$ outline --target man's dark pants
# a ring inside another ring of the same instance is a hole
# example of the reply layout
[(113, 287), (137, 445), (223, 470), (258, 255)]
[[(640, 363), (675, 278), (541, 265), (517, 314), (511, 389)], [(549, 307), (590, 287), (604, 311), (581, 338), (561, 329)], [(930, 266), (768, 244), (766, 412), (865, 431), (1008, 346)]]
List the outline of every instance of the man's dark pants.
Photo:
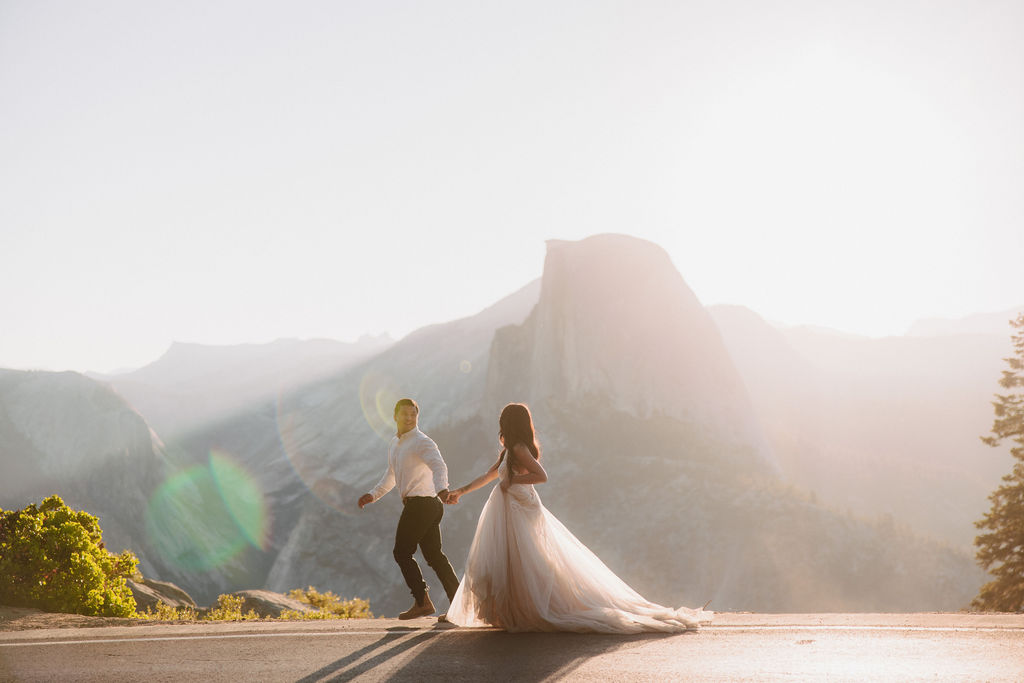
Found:
[(442, 551), (440, 525), (444, 510), (444, 504), (436, 497), (408, 497), (403, 500), (404, 507), (397, 526), (393, 555), (401, 570), (405, 580), (417, 602), (421, 602), (427, 589), (420, 568), (413, 556), (418, 544), (427, 563), (437, 575), (450, 601), (454, 596), (459, 584), (457, 577), (448, 559)]

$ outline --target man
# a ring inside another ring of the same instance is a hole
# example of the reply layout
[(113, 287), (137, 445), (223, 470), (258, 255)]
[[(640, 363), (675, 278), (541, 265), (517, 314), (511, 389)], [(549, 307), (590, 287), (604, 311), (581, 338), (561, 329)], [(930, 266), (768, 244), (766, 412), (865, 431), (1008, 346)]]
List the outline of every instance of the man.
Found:
[(418, 544), (426, 561), (438, 576), (450, 601), (454, 596), (459, 584), (456, 574), (441, 547), (440, 523), (448, 496), (447, 468), (436, 444), (417, 427), (419, 409), (415, 400), (404, 398), (396, 402), (394, 414), (398, 432), (389, 445), (387, 468), (380, 481), (372, 491), (361, 496), (358, 501), (359, 508), (376, 501), (397, 485), (404, 505), (397, 527), (393, 555), (415, 600), (412, 607), (399, 615), (399, 619), (410, 619), (433, 614), (435, 610), (419, 567), (413, 555)]

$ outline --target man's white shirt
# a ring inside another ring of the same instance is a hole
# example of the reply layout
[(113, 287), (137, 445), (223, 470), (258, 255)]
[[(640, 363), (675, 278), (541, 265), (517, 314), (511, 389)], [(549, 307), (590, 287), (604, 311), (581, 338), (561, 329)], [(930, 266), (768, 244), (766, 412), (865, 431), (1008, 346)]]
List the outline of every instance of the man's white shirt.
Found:
[(397, 485), (402, 498), (417, 496), (433, 497), (440, 491), (448, 488), (447, 468), (435, 442), (415, 427), (401, 436), (394, 436), (389, 445), (387, 469), (379, 482), (370, 493), (376, 501)]

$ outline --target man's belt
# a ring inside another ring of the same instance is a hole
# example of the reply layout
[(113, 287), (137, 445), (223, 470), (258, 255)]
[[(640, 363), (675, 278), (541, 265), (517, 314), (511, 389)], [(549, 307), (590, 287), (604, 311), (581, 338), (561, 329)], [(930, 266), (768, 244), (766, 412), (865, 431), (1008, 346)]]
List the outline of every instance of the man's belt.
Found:
[(432, 496), (411, 496), (403, 497), (402, 500), (403, 505), (407, 504), (409, 501), (419, 499), (437, 499), (436, 495)]

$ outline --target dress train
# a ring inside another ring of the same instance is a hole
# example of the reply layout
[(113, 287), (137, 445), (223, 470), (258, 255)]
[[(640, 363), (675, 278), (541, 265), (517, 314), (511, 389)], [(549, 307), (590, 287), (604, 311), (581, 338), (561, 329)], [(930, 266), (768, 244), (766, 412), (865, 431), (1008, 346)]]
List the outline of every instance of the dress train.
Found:
[(674, 632), (694, 629), (711, 620), (713, 613), (699, 609), (663, 607), (646, 600), (617, 576), (544, 507), (532, 484), (513, 484), (505, 492), (496, 484), (482, 510), (468, 556), (465, 575), (447, 613), (447, 621), (463, 627), (499, 627), (511, 632), (528, 631), (562, 631), (615, 633)]

